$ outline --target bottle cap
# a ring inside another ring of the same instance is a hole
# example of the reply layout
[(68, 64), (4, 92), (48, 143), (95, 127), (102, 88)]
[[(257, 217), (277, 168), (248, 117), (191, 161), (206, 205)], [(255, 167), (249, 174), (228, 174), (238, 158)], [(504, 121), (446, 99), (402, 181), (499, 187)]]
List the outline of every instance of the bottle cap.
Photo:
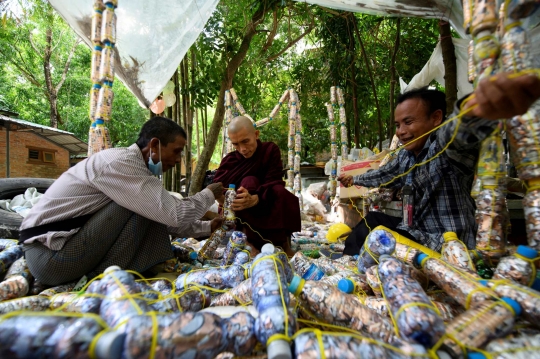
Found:
[(229, 184), (229, 189), (235, 189), (235, 184)]
[(512, 307), (513, 311), (514, 309), (515, 316), (517, 316), (521, 315), (522, 309), (518, 302), (508, 297), (502, 297), (501, 300), (505, 302)]
[(304, 280), (300, 277), (296, 275), (295, 274), (291, 281), (288, 288), (290, 293), (295, 294), (298, 290), (299, 288), (303, 287), (302, 281), (303, 282)]
[(478, 284), (479, 283), (482, 285), (487, 287), (488, 285), (488, 281), (484, 279), (480, 280), (478, 280)]
[(126, 334), (116, 331), (112, 331), (104, 334), (98, 339), (95, 348), (95, 354), (96, 358), (101, 359), (110, 359), (121, 358)]
[(533, 289), (537, 291), (540, 291), (540, 279), (538, 278), (536, 278), (533, 283), (531, 287)]
[(196, 260), (198, 256), (199, 255), (195, 252), (193, 251), (189, 253), (189, 258), (192, 260)]
[(425, 253), (421, 253), (417, 256), (416, 260), (416, 264), (420, 267), (422, 264), (422, 260), (423, 262), (424, 258), (427, 258), (428, 257)]
[(447, 232), (443, 233), (443, 238), (445, 242), (452, 240), (458, 240), (457, 234), (454, 232)]
[(533, 259), (537, 257), (538, 256), (538, 252), (535, 250), (527, 246), (521, 245), (520, 244), (517, 248), (516, 253), (530, 259)]
[(268, 359), (292, 359), (292, 354), (290, 344), (286, 341), (281, 339), (279, 340), (275, 340), (270, 343), (267, 347), (267, 353)]
[(262, 253), (272, 254), (275, 253), (275, 247), (274, 245), (270, 243), (266, 243), (266, 244), (262, 246), (261, 250), (261, 254)]
[(343, 292), (349, 294), (353, 293), (355, 288), (355, 284), (351, 280), (347, 278), (342, 278), (338, 283), (338, 289)]
[(469, 352), (467, 358), (470, 359), (486, 359), (486, 356), (484, 354), (477, 352)]
[(107, 274), (112, 272), (121, 270), (122, 269), (118, 266), (114, 265), (112, 266), (111, 266), (105, 269), (104, 274)]

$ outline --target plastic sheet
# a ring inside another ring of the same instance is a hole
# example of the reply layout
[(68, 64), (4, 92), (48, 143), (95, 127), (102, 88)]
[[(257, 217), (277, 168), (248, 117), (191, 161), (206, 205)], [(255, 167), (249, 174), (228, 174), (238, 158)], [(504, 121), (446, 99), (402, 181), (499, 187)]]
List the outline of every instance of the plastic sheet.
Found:
[[(116, 10), (117, 18), (117, 55), (115, 61), (116, 75), (145, 106), (149, 107), (162, 90), (173, 74), (181, 60), (195, 41), (218, 4), (218, 0), (203, 0), (161, 1), (158, 7), (154, 3), (142, 0), (123, 1)], [(88, 46), (91, 46), (90, 34), (93, 11), (91, 2), (84, 0), (51, 0), (50, 2)]]

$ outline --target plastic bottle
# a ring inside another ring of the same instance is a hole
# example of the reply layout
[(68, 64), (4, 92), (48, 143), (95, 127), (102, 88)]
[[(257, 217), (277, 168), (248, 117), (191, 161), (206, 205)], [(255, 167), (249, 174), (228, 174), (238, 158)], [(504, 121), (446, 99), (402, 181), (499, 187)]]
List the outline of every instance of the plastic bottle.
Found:
[(235, 224), (235, 212), (231, 209), (233, 201), (236, 199), (237, 192), (236, 194), (235, 184), (229, 184), (229, 188), (227, 190), (225, 194), (225, 199), (223, 208), (224, 212), (225, 221), (225, 225), (230, 228), (233, 228)]
[(177, 242), (173, 242), (172, 245), (172, 249), (175, 257), (179, 259), (180, 261), (185, 262), (189, 262), (197, 259), (197, 253), (194, 251), (189, 247)]
[(395, 258), (385, 255), (380, 257), (380, 263), (378, 267), (384, 298), (388, 301), (394, 319), (397, 324), (401, 337), (415, 341), (430, 349), (444, 334), (446, 328), (442, 319), (419, 283), (408, 275), (407, 270), (402, 262)]
[(447, 326), (446, 331), (447, 336), (444, 340), (440, 350), (449, 354), (454, 358), (467, 356), (462, 348), (480, 348), (486, 345), (489, 341), (506, 335), (511, 332), (515, 321), (515, 317), (520, 315), (522, 310), (519, 304), (515, 301), (504, 296), (501, 300), (487, 301), (481, 303), (457, 317)]
[(180, 275), (177, 279), (175, 283), (177, 291), (181, 291), (189, 285), (199, 285), (211, 287), (217, 289), (233, 288), (234, 287), (246, 279), (246, 272), (243, 267), (236, 265), (231, 265), (224, 267), (217, 267), (194, 270), (188, 273)]
[(216, 250), (223, 240), (226, 235), (227, 230), (227, 226), (223, 225), (223, 226), (214, 231), (210, 237), (205, 243), (198, 253), (198, 258), (199, 262), (203, 263), (206, 259), (212, 259)]
[(50, 297), (50, 309), (65, 312), (90, 313), (99, 314), (102, 298), (94, 297), (87, 296), (76, 293), (60, 293)]
[(17, 245), (18, 246), (12, 246), (6, 248), (0, 252), (0, 274), (6, 272), (9, 268), (15, 261), (23, 256), (23, 251), (21, 246)]
[(245, 251), (241, 251), (236, 254), (233, 260), (233, 264), (239, 265), (243, 265), (249, 262), (250, 258), (250, 255), (244, 250)]
[(247, 239), (246, 235), (242, 232), (238, 231), (234, 231), (231, 235), (226, 248), (224, 252), (222, 261), (221, 265), (225, 266), (231, 264), (238, 253), (244, 250)]
[(96, 335), (104, 329), (94, 317), (79, 318), (66, 316), (64, 312), (61, 316), (55, 316), (54, 313), (39, 315), (20, 315), (3, 318), (0, 324), (0, 358), (21, 359), (54, 358), (63, 359), (88, 357), (88, 348)]
[(368, 332), (375, 338), (381, 339), (387, 342), (394, 337), (395, 333), (392, 323), (388, 319), (384, 318), (362, 304), (358, 298), (354, 295), (344, 293), (334, 286), (326, 283), (322, 283), (318, 281), (306, 281), (295, 275), (289, 286), (290, 292), (294, 294), (303, 307), (308, 311), (310, 316), (329, 324), (345, 327), (358, 331)]
[[(539, 353), (540, 343), (540, 334), (533, 335), (524, 335), (517, 337), (512, 337), (493, 340), (486, 347), (486, 351), (491, 354), (490, 359), (531, 359), (537, 357)], [(475, 353), (474, 357), (469, 354), (469, 359), (487, 359), (487, 357), (481, 353)]]
[(443, 235), (444, 242), (442, 246), (441, 252), (443, 260), (453, 265), (458, 268), (466, 271), (470, 274), (474, 276), (478, 276), (473, 261), (470, 256), (468, 250), (464, 244), (460, 241), (455, 232), (445, 232)]
[(101, 43), (109, 42), (112, 44), (116, 44), (116, 29), (117, 17), (114, 10), (114, 6), (112, 4), (108, 3), (103, 13), (102, 19), (101, 38)]
[(257, 343), (253, 330), (255, 321), (249, 313), (239, 312), (227, 319), (223, 319), (213, 313), (201, 313), (187, 312), (183, 313), (156, 316), (152, 315), (142, 315), (133, 317), (126, 323), (125, 334), (118, 332), (110, 332), (108, 338), (104, 335), (98, 339), (94, 353), (98, 359), (140, 358), (150, 356), (158, 358), (167, 358), (194, 357), (202, 359), (212, 359), (222, 352), (231, 352), (238, 356), (248, 355), (254, 348)]
[(385, 343), (375, 341), (367, 336), (363, 338), (359, 335), (353, 335), (345, 333), (326, 332), (322, 332), (312, 329), (305, 329), (295, 337), (295, 358), (299, 359), (326, 358), (365, 358), (376, 359), (399, 358), (428, 358), (427, 354), (424, 348), (420, 346), (402, 342), (403, 347), (394, 347)]
[(95, 285), (93, 290), (97, 293), (107, 296), (102, 301), (100, 308), (100, 315), (107, 323), (111, 328), (125, 322), (128, 318), (148, 312), (152, 310), (147, 301), (140, 296), (140, 288), (136, 283), (132, 274), (122, 270), (117, 266), (111, 266), (104, 271), (105, 276)]
[(5, 276), (5, 278), (0, 284), (0, 301), (4, 300), (17, 298), (25, 296), (29, 292), (30, 284), (32, 282), (33, 278), (27, 266), (25, 258), (23, 257), (15, 261), (9, 268)]
[(395, 251), (396, 240), (392, 234), (387, 231), (381, 229), (377, 229), (370, 232), (367, 237), (361, 250), (357, 266), (359, 273), (366, 273), (367, 269), (377, 264), (378, 256), (385, 254), (390, 255)]
[(349, 294), (353, 293), (357, 293), (362, 295), (371, 294), (371, 289), (367, 282), (366, 277), (362, 275), (349, 271), (344, 271), (335, 274), (331, 276), (327, 276), (323, 277), (320, 281), (326, 283), (336, 286), (345, 293)]
[(319, 280), (324, 277), (324, 273), (317, 265), (313, 263), (305, 256), (304, 256), (302, 252), (298, 252), (291, 258), (290, 262), (296, 272), (296, 273), (300, 274), (303, 279), (308, 280)]
[(289, 293), (285, 273), (282, 266), (277, 264), (277, 255), (272, 252), (262, 251), (260, 255), (256, 257), (251, 268), (252, 276), (252, 297), (253, 303), (259, 313), (259, 317), (255, 320), (255, 335), (260, 342), (267, 346), (268, 359), (292, 358), (290, 346), (287, 341), (278, 337), (282, 334), (290, 338), (294, 333), (296, 325), (296, 319), (289, 307)]
[(19, 298), (14, 299), (0, 302), (0, 314), (4, 314), (15, 311), (45, 311), (49, 309), (50, 301), (49, 297), (40, 296), (34, 295), (36, 296), (31, 296)]
[(413, 194), (412, 187), (408, 185), (403, 187), (402, 209), (403, 213), (403, 226), (411, 227), (413, 223), (414, 209), (414, 198)]
[(415, 265), (415, 261), (418, 255), (423, 252), (419, 250), (397, 242), (396, 244), (394, 253), (391, 255), (403, 261), (412, 265)]
[(492, 281), (482, 280), (481, 284), (485, 285), (495, 292), (499, 297), (507, 297), (512, 299), (519, 303), (523, 310), (523, 315), (526, 320), (537, 326), (540, 321), (540, 286), (537, 280), (536, 285), (536, 290), (523, 285), (507, 280), (500, 280)]
[(478, 283), (473, 277), (455, 268), (446, 262), (440, 259), (428, 257), (427, 255), (422, 253), (417, 257), (417, 265), (422, 268), (431, 281), (433, 281), (437, 286), (445, 291), (449, 295), (455, 299), (459, 304), (468, 309), (486, 301), (492, 300), (497, 297), (493, 291), (482, 288), (482, 284)]
[(156, 312), (169, 313), (176, 313), (190, 311), (198, 311), (209, 306), (211, 299), (211, 293), (209, 290), (202, 288), (188, 288), (181, 292), (173, 293), (170, 294), (161, 299), (154, 301), (150, 305)]
[(247, 279), (240, 283), (236, 286), (228, 291), (215, 297), (211, 300), (210, 307), (221, 306), (246, 305), (252, 302), (252, 297), (251, 278), (247, 278)]
[(536, 278), (536, 268), (533, 261), (538, 255), (537, 251), (527, 246), (519, 245), (515, 254), (501, 259), (498, 264), (493, 277), (495, 279), (510, 279), (523, 285), (532, 286)]

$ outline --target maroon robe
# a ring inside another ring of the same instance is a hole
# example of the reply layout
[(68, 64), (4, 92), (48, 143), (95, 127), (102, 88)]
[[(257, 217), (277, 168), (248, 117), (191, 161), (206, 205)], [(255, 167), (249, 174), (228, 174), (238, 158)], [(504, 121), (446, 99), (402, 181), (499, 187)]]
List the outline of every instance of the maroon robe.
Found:
[(277, 145), (272, 142), (262, 142), (257, 139), (257, 149), (251, 158), (244, 158), (237, 150), (224, 157), (214, 177), (214, 182), (221, 182), (226, 189), (231, 184), (235, 184), (237, 190), (241, 187), (246, 188), (250, 194), (258, 194), (259, 202), (256, 206), (236, 212), (236, 216), (250, 226), (244, 226), (249, 242), (259, 248), (265, 243), (252, 229), (258, 232), (266, 239), (277, 245), (282, 245), (292, 233), (301, 230), (301, 223), (299, 203), (298, 198), (286, 189), (282, 176), (283, 170), (280, 151)]

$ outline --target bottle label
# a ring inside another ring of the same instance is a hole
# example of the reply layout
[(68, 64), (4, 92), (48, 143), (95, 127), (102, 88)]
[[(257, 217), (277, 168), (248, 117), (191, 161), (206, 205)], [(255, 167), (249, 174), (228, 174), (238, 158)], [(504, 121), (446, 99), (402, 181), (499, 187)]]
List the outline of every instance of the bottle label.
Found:
[(321, 279), (324, 275), (324, 271), (323, 273), (315, 264), (311, 264), (311, 265), (307, 270), (302, 277), (305, 280), (313, 280), (317, 281)]

